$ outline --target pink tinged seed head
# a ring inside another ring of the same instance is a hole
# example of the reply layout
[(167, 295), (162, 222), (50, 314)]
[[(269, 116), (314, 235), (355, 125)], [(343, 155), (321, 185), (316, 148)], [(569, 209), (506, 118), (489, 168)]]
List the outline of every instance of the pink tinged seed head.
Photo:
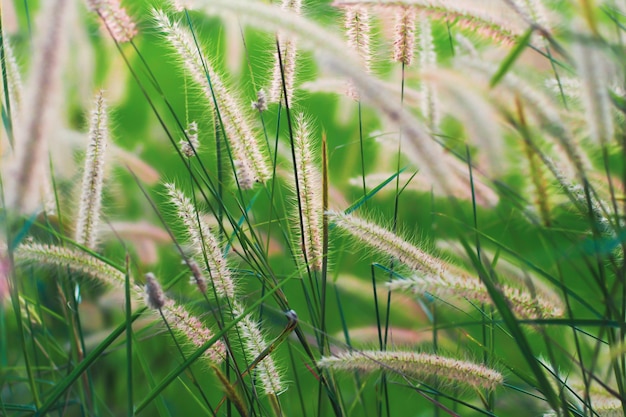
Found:
[(88, 4), (92, 10), (98, 13), (104, 24), (108, 29), (115, 40), (120, 43), (128, 42), (136, 36), (137, 32), (135, 23), (123, 7), (121, 7), (121, 0), (87, 0)]
[[(364, 70), (369, 74), (371, 71), (371, 50), (370, 46), (371, 40), (371, 35), (370, 16), (368, 8), (360, 5), (349, 5), (344, 7), (344, 27), (346, 30), (346, 35), (348, 48), (354, 50), (359, 58)], [(355, 100), (360, 100), (360, 95), (358, 90), (350, 80), (346, 87), (346, 95)]]
[[(188, 338), (193, 345), (198, 348), (203, 346), (214, 337), (212, 331), (203, 325), (204, 324), (181, 306), (177, 304), (172, 300), (167, 299), (161, 310), (165, 318), (172, 327)], [(226, 354), (225, 345), (221, 340), (217, 340), (214, 344), (209, 347), (204, 353), (213, 363), (218, 364), (224, 360)]]
[(371, 30), (369, 9), (365, 6), (359, 5), (350, 5), (344, 7), (344, 26), (346, 30), (346, 34), (348, 47), (356, 52), (360, 58), (366, 72), (371, 72)]
[(211, 231), (188, 198), (172, 184), (165, 184), (168, 194), (173, 205), (176, 207), (178, 215), (186, 226), (186, 232), (190, 239), (194, 252), (195, 259), (201, 259), (208, 272), (215, 290), (218, 297), (224, 297), (231, 299), (234, 297), (235, 287), (230, 270), (224, 257), (220, 246), (217, 240)]
[(160, 310), (164, 306), (166, 301), (166, 297), (160, 285), (152, 272), (145, 275), (146, 283), (144, 289), (145, 292), (144, 297), (146, 305), (150, 308), (156, 310)]
[(192, 259), (187, 260), (187, 264), (190, 269), (192, 273), (191, 282), (196, 285), (201, 294), (205, 294), (207, 290), (207, 282), (201, 269), (197, 262)]
[(397, 7), (396, 10), (394, 20), (394, 27), (393, 60), (397, 62), (400, 62), (407, 66), (411, 64), (413, 60), (415, 41), (415, 31), (416, 9), (409, 7)]

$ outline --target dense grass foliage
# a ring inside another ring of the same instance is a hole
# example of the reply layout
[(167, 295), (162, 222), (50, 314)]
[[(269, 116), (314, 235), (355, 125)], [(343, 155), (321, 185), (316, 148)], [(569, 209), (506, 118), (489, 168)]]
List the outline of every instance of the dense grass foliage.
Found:
[(229, 416), (626, 416), (626, 245), (625, 214), (626, 6), (617, 0), (338, 0), (334, 2), (237, 0), (28, 0), (3, 3), (0, 9), (1, 122), (0, 153), (0, 416), (208, 415)]

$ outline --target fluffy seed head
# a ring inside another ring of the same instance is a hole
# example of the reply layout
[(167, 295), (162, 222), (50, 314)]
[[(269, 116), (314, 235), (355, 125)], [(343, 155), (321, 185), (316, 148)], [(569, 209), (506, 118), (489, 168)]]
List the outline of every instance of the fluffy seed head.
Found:
[(414, 271), (419, 271), (425, 274), (439, 276), (443, 266), (442, 261), (423, 251), (397, 235), (375, 224), (351, 215), (331, 211), (327, 213), (328, 218), (340, 229), (355, 237), (364, 243), (374, 248), (378, 251), (394, 258), (406, 265)]
[[(214, 337), (213, 332), (209, 329), (196, 317), (192, 315), (181, 306), (177, 304), (172, 300), (167, 299), (161, 310), (163, 315), (171, 327), (175, 329), (190, 340), (193, 345), (198, 348), (204, 346), (208, 341)], [(214, 344), (210, 346), (204, 354), (215, 364), (221, 363), (225, 357), (225, 346), (221, 340), (217, 340)]]
[[(260, 356), (266, 348), (267, 345), (257, 323), (248, 315), (238, 321), (237, 326), (244, 341), (244, 348), (247, 354), (250, 356), (249, 360), (253, 360)], [(268, 395), (278, 395), (286, 389), (283, 385), (281, 376), (273, 359), (269, 354), (261, 360), (257, 366), (257, 374), (264, 391)], [(244, 312), (244, 307), (237, 302), (233, 302), (233, 312), (234, 317), (242, 316)]]
[(317, 362), (320, 367), (341, 370), (360, 370), (368, 372), (379, 370), (389, 370), (410, 377), (432, 381), (436, 379), (440, 382), (459, 384), (476, 389), (494, 390), (504, 382), (503, 376), (495, 370), (474, 363), (426, 353), (395, 351), (368, 351), (356, 352), (343, 353), (335, 357), (324, 357)]
[[(280, 50), (280, 57), (277, 51), (274, 54), (274, 62), (270, 92), (269, 101), (273, 103), (279, 101), (283, 95), (283, 77), (284, 79), (284, 89), (287, 94), (286, 101), (291, 106), (293, 96), (296, 72), (297, 50), (297, 46), (293, 38), (279, 32), (277, 35), (278, 43)], [(282, 0), (281, 9), (292, 11), (297, 14), (300, 14), (301, 8), (301, 0)]]
[(414, 53), (415, 37), (415, 29), (416, 9), (409, 7), (397, 7), (394, 19), (394, 26), (393, 61), (402, 63), (407, 66), (412, 63)]
[(188, 266), (193, 274), (191, 279), (193, 284), (197, 286), (199, 291), (203, 294), (205, 294), (207, 290), (207, 283), (206, 279), (199, 266), (194, 260), (190, 259), (188, 261)]
[(194, 80), (201, 88), (209, 103), (216, 106), (219, 111), (221, 121), (225, 131), (232, 155), (234, 160), (238, 160), (242, 163), (236, 168), (238, 177), (251, 178), (254, 180), (245, 182), (249, 189), (257, 182), (266, 182), (271, 176), (271, 171), (265, 154), (262, 152), (255, 133), (239, 102), (232, 94), (215, 71), (211, 62), (198, 48), (192, 35), (177, 23), (173, 23), (164, 12), (156, 10), (153, 13), (157, 25), (178, 56), (181, 61)]
[(121, 0), (86, 0), (92, 10), (99, 14), (105, 25), (111, 33), (114, 39), (119, 43), (128, 42), (136, 36), (137, 32), (136, 27), (134, 22), (123, 7), (121, 7)]
[[(479, 279), (470, 276), (449, 265), (441, 276), (418, 276), (408, 279), (395, 279), (388, 283), (387, 287), (391, 290), (397, 290), (410, 291), (416, 294), (428, 293), (443, 299), (450, 297), (466, 299), (478, 303), (493, 304), (488, 291)], [(561, 302), (555, 295), (541, 294), (533, 294), (527, 290), (523, 290), (505, 285), (500, 285), (499, 288), (502, 294), (509, 303), (510, 309), (520, 317), (529, 319), (562, 317), (564, 310)]]
[(322, 185), (318, 170), (315, 164), (315, 159), (312, 147), (312, 140), (309, 123), (303, 114), (299, 114), (296, 119), (296, 128), (294, 138), (294, 143), (299, 194), (297, 197), (299, 201), (299, 207), (302, 211), (297, 218), (303, 220), (299, 232), (303, 232), (304, 252), (307, 261), (313, 270), (322, 270), (322, 232), (323, 210), (321, 191)]
[(144, 290), (146, 291), (144, 297), (146, 305), (150, 308), (156, 310), (160, 310), (164, 306), (166, 301), (166, 297), (159, 283), (153, 273), (147, 273), (145, 276), (146, 282)]
[(226, 297), (231, 300), (234, 296), (235, 288), (231, 274), (219, 244), (217, 240), (206, 224), (202, 219), (189, 199), (172, 184), (165, 184), (168, 194), (173, 205), (176, 207), (178, 216), (183, 220), (194, 251), (194, 255), (197, 259), (201, 259), (209, 274), (218, 297)]
[(16, 261), (21, 263), (28, 262), (42, 265), (66, 267), (75, 272), (82, 273), (102, 283), (113, 286), (122, 287), (125, 281), (125, 274), (93, 256), (73, 249), (57, 246), (33, 243), (24, 243), (17, 248), (14, 254)]
[(367, 7), (356, 5), (344, 6), (344, 24), (346, 32), (348, 47), (356, 52), (360, 58), (364, 68), (367, 72), (371, 72), (371, 50), (370, 46), (371, 40), (371, 34), (370, 15)]
[(611, 100), (609, 94), (608, 58), (602, 52), (599, 46), (580, 41), (573, 44), (573, 56), (575, 64), (582, 82), (582, 97), (590, 136), (593, 141), (600, 144), (604, 144), (612, 141), (615, 131)]
[(95, 248), (98, 229), (100, 221), (100, 215), (104, 177), (105, 157), (109, 139), (107, 110), (102, 90), (96, 96), (95, 106), (91, 116), (88, 147), (85, 160), (79, 210), (76, 227), (75, 240), (79, 243), (91, 249)]

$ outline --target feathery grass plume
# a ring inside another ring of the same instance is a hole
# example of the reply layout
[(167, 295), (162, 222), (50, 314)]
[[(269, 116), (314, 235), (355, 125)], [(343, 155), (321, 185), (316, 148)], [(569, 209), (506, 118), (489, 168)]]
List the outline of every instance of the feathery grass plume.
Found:
[(265, 182), (271, 177), (271, 173), (266, 156), (261, 150), (254, 131), (244, 114), (243, 109), (214, 70), (211, 62), (199, 51), (193, 38), (189, 32), (180, 27), (179, 23), (170, 21), (169, 17), (162, 11), (156, 9), (153, 14), (158, 27), (164, 33), (167, 40), (176, 52), (187, 70), (197, 84), (199, 84), (209, 103), (217, 106), (237, 169), (237, 176), (246, 179), (239, 184), (244, 188), (251, 188), (255, 182)]
[(166, 301), (166, 297), (161, 287), (153, 273), (146, 273), (145, 276), (146, 283), (144, 288), (145, 294), (144, 300), (146, 304), (150, 309), (159, 310), (165, 305)]
[(369, 8), (357, 5), (343, 7), (344, 11), (344, 26), (346, 30), (347, 42), (349, 48), (356, 52), (359, 57), (364, 69), (367, 73), (371, 73), (371, 49), (370, 45), (371, 41), (371, 29)]
[(182, 153), (188, 158), (193, 157), (199, 148), (198, 133), (198, 129), (197, 122), (193, 122), (189, 123), (187, 128), (185, 131), (186, 135), (186, 139), (181, 139), (179, 143), (180, 148)]
[(414, 8), (406, 7), (398, 7), (395, 9), (394, 24), (393, 61), (400, 62), (407, 66), (411, 65), (414, 57), (415, 37), (415, 29), (416, 11)]
[(390, 231), (379, 226), (354, 216), (345, 214), (338, 212), (328, 211), (327, 215), (330, 221), (334, 223), (336, 227), (350, 234), (380, 252), (390, 256), (409, 267), (412, 271), (419, 271), (425, 274), (439, 276), (443, 273), (443, 262), (439, 259), (423, 251)]
[(41, 265), (68, 267), (72, 271), (84, 274), (103, 283), (117, 287), (123, 287), (125, 280), (125, 274), (110, 265), (87, 253), (73, 249), (52, 245), (33, 243), (24, 243), (16, 248), (14, 255), (16, 262), (21, 263), (28, 263), (30, 262)]
[[(190, 314), (185, 308), (164, 296), (165, 301), (161, 309), (163, 316), (170, 326), (179, 332), (191, 342), (197, 348), (201, 347), (214, 336), (213, 332), (208, 328), (196, 317)], [(226, 356), (226, 351), (224, 343), (219, 340), (212, 345), (203, 353), (215, 364), (220, 364)]]
[[(250, 318), (250, 315), (243, 316), (244, 310), (243, 306), (235, 300), (232, 305), (232, 312), (234, 317), (244, 316), (236, 324), (245, 343), (244, 347), (246, 352), (251, 357), (247, 359), (252, 361), (258, 358), (263, 352), (267, 345), (256, 322)], [(257, 364), (256, 368), (258, 377), (266, 395), (278, 395), (285, 390), (280, 373), (272, 357), (268, 354)]]
[(406, 351), (365, 351), (359, 352), (355, 351), (343, 353), (335, 357), (322, 357), (318, 362), (319, 367), (337, 370), (359, 370), (369, 372), (380, 370), (391, 371), (407, 377), (413, 377), (421, 380), (445, 382), (450, 384), (467, 386), (476, 389), (482, 389), (493, 390), (500, 386), (504, 381), (502, 374), (497, 371), (475, 363), (450, 358), (432, 354)]
[(100, 215), (104, 177), (105, 156), (109, 138), (107, 109), (102, 90), (96, 96), (95, 105), (91, 115), (89, 141), (85, 159), (84, 170), (75, 237), (76, 242), (90, 249), (95, 249), (96, 241), (100, 219)]
[[(272, 80), (269, 95), (269, 102), (274, 103), (279, 101), (283, 95), (283, 76), (287, 95), (287, 102), (291, 106), (294, 89), (296, 71), (297, 55), (297, 46), (295, 40), (282, 32), (278, 32), (277, 37), (280, 50), (280, 60), (278, 51), (274, 52), (274, 62)], [(301, 13), (301, 0), (282, 0), (281, 7), (284, 10), (290, 10), (297, 14)]]
[[(371, 73), (371, 51), (370, 46), (371, 38), (370, 34), (371, 30), (369, 10), (365, 7), (357, 6), (348, 6), (344, 8), (344, 26), (346, 30), (347, 42), (349, 48), (357, 53), (364, 70), (368, 73)], [(355, 100), (359, 100), (359, 94), (353, 83), (349, 81), (346, 90), (346, 94)]]
[[(328, 212), (328, 217), (338, 228), (347, 232), (378, 251), (394, 258), (406, 265), (412, 270), (418, 272), (419, 276), (404, 280), (400, 279), (391, 281), (387, 286), (391, 289), (410, 290), (417, 293), (427, 292), (439, 296), (455, 296), (486, 303), (492, 303), (488, 292), (479, 279), (468, 276), (468, 274), (443, 260), (426, 253), (393, 233), (381, 227), (350, 215), (332, 212)], [(500, 285), (500, 289), (510, 302), (512, 310), (524, 317), (553, 317), (562, 315), (563, 311), (560, 301), (554, 297), (550, 298), (539, 296), (514, 288)]]
[[(492, 304), (491, 297), (480, 279), (471, 277), (454, 267), (448, 266), (440, 276), (424, 275), (406, 279), (394, 279), (385, 286), (391, 290), (411, 291), (416, 294), (428, 293), (442, 299), (449, 297), (463, 298), (476, 303)], [(507, 300), (512, 311), (520, 317), (530, 319), (563, 317), (564, 311), (561, 301), (554, 295), (548, 297), (543, 294), (534, 294), (529, 291), (516, 288), (505, 285), (498, 285), (499, 290)]]
[(168, 183), (165, 187), (172, 203), (176, 208), (178, 216), (182, 219), (193, 247), (194, 257), (201, 259), (209, 274), (218, 297), (225, 297), (232, 301), (235, 293), (235, 287), (232, 276), (222, 252), (221, 248), (217, 240), (209, 228), (203, 221), (190, 200), (180, 191), (176, 188), (174, 184)]
[(403, 145), (403, 152), (411, 161), (419, 166), (420, 170), (432, 180), (434, 186), (439, 187), (446, 193), (451, 194), (448, 182), (448, 166), (450, 159), (442, 159), (443, 151), (440, 145), (434, 142), (423, 125), (400, 105), (391, 95), (387, 94), (384, 84), (359, 69), (358, 58), (353, 52), (345, 48), (345, 43), (336, 35), (310, 20), (291, 12), (264, 3), (241, 0), (197, 0), (198, 8), (209, 14), (222, 16), (236, 14), (244, 22), (260, 28), (272, 31), (281, 30), (299, 38), (301, 47), (309, 48), (317, 53), (319, 63), (340, 75), (350, 79), (364, 99), (392, 122), (402, 127), (406, 141)]
[(470, 0), (337, 0), (332, 4), (343, 7), (354, 5), (384, 7), (409, 7), (414, 9), (423, 17), (429, 17), (433, 20), (454, 23), (462, 28), (473, 31), (488, 39), (508, 45), (514, 44), (516, 38), (524, 32), (526, 25), (524, 21), (517, 16), (512, 15), (504, 3), (496, 0), (490, 0), (478, 2)]
[(121, 0), (87, 0), (88, 6), (100, 16), (104, 23), (117, 43), (122, 43), (131, 41), (137, 35), (136, 25), (132, 19), (121, 5)]
[(600, 45), (589, 39), (591, 35), (579, 40), (572, 45), (572, 56), (582, 84), (582, 96), (590, 137), (596, 143), (603, 145), (612, 141), (615, 133), (611, 100), (609, 94), (609, 83), (608, 58), (603, 52)]
[[(169, 326), (176, 330), (190, 341), (197, 348), (201, 347), (214, 336), (211, 330), (206, 327), (202, 322), (174, 301), (165, 295), (160, 284), (152, 272), (145, 275), (146, 283), (143, 289), (135, 288), (135, 296), (142, 296), (144, 302), (148, 308), (159, 311)], [(226, 355), (225, 345), (220, 339), (212, 345), (204, 353), (213, 364), (220, 364), (224, 359)]]
[[(303, 250), (306, 258), (312, 270), (320, 271), (322, 267), (322, 252), (323, 208), (321, 192), (322, 184), (316, 164), (316, 159), (312, 147), (312, 137), (310, 121), (306, 120), (305, 115), (301, 113), (296, 116), (296, 126), (294, 138), (294, 144), (296, 160), (295, 168), (297, 172), (299, 194), (296, 198), (300, 201), (299, 205), (302, 211), (298, 215), (302, 220), (302, 230), (298, 229), (303, 235), (304, 246)], [(295, 208), (298, 209), (298, 203)]]
[(49, 187), (48, 168), (48, 136), (53, 128), (53, 114), (56, 104), (60, 99), (61, 68), (67, 45), (67, 21), (72, 11), (72, 0), (50, 0), (42, 2), (36, 38), (34, 42), (32, 69), (28, 80), (23, 108), (29, 108), (22, 115), (14, 129), (15, 137), (15, 157), (11, 165), (11, 179), (4, 182), (7, 187), (7, 206), (22, 212), (32, 212), (40, 206)]
[[(419, 47), (418, 51), (419, 63), (421, 71), (435, 69), (437, 65), (437, 59), (430, 20), (427, 18), (421, 18), (419, 22)], [(437, 131), (440, 122), (439, 105), (436, 92), (433, 86), (428, 84), (423, 78), (420, 86), (421, 102), (421, 108), (422, 114), (427, 121), (431, 131)]]

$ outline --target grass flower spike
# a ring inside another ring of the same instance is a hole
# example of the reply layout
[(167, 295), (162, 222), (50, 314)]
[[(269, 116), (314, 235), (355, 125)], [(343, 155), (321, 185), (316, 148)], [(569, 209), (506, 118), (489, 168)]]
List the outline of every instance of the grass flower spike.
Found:
[[(237, 323), (237, 327), (244, 342), (244, 349), (249, 356), (248, 360), (254, 360), (262, 354), (267, 345), (257, 323), (249, 315), (242, 317)], [(281, 393), (285, 390), (280, 373), (272, 357), (268, 355), (261, 360), (257, 366), (259, 380), (266, 395), (277, 395)], [(236, 318), (243, 315), (244, 309), (242, 305), (235, 301), (232, 306), (233, 316)]]
[(95, 108), (92, 112), (89, 135), (89, 142), (85, 160), (81, 194), (75, 237), (77, 242), (91, 249), (95, 248), (100, 219), (100, 215), (104, 174), (105, 157), (109, 139), (107, 108), (104, 101), (103, 92), (99, 92), (96, 98)]
[[(161, 309), (164, 318), (167, 320), (168, 324), (178, 331), (182, 335), (189, 339), (192, 344), (197, 348), (201, 347), (214, 337), (213, 332), (209, 329), (196, 317), (192, 315), (183, 307), (175, 303), (173, 300), (167, 299)], [(205, 352), (205, 356), (209, 358), (214, 364), (219, 364), (225, 359), (225, 348), (224, 343), (218, 340)]]
[[(356, 53), (364, 70), (369, 74), (371, 71), (371, 49), (370, 45), (371, 41), (371, 31), (369, 10), (365, 7), (357, 5), (343, 7), (344, 11), (344, 26), (346, 30), (347, 42), (348, 47)], [(346, 94), (355, 100), (359, 100), (359, 94), (357, 89), (352, 82), (348, 82)]]
[(306, 259), (312, 270), (320, 271), (322, 267), (322, 231), (323, 209), (321, 191), (322, 186), (312, 149), (312, 136), (310, 130), (310, 124), (303, 114), (298, 114), (296, 121), (296, 129), (294, 137), (294, 143), (296, 159), (296, 167), (299, 193), (297, 197), (301, 211), (301, 230), (303, 241), (303, 247)]
[[(471, 276), (445, 261), (423, 251), (389, 231), (377, 225), (352, 216), (338, 213), (330, 212), (328, 216), (336, 226), (382, 253), (388, 255), (406, 265), (413, 271), (418, 273), (416, 277), (409, 279), (394, 279), (387, 286), (392, 290), (409, 290), (419, 294), (427, 292), (440, 297), (459, 297), (481, 303), (492, 303), (488, 292), (480, 280)], [(502, 285), (500, 289), (509, 302), (510, 308), (520, 316), (526, 318), (558, 317), (562, 315), (564, 310), (559, 299), (553, 295), (548, 296), (534, 295), (529, 292)]]
[(50, 245), (34, 243), (24, 243), (17, 248), (15, 252), (15, 258), (18, 263), (23, 263), (28, 262), (42, 265), (66, 267), (75, 272), (82, 273), (102, 283), (116, 287), (121, 287), (124, 285), (125, 277), (124, 273), (104, 262), (84, 252), (62, 247)]
[(320, 367), (338, 370), (360, 370), (368, 372), (379, 370), (387, 370), (405, 376), (430, 381), (438, 380), (445, 383), (462, 385), (477, 389), (494, 390), (504, 382), (504, 378), (499, 372), (481, 365), (431, 354), (413, 352), (393, 351), (370, 351), (358, 352), (354, 351), (341, 354), (335, 357), (324, 357), (317, 362)]
[[(272, 78), (269, 96), (269, 102), (274, 103), (279, 101), (283, 95), (283, 77), (284, 79), (284, 88), (287, 94), (286, 101), (291, 106), (293, 96), (296, 72), (297, 50), (297, 46), (294, 39), (280, 32), (277, 34), (278, 46), (280, 49), (280, 57), (278, 51), (274, 53), (274, 62)], [(283, 0), (281, 6), (282, 10), (290, 10), (297, 14), (300, 14), (301, 8), (301, 0)]]
[[(492, 304), (491, 298), (487, 290), (480, 280), (469, 276), (461, 272), (455, 272), (451, 269), (439, 277), (427, 276), (418, 276), (408, 279), (394, 279), (386, 285), (392, 291), (396, 290), (409, 291), (419, 295), (426, 293), (434, 295), (441, 299), (454, 298), (463, 298), (478, 304)], [(562, 303), (554, 294), (540, 293), (534, 294), (527, 290), (522, 290), (505, 285), (499, 285), (500, 290), (507, 301), (512, 311), (522, 318), (532, 319), (539, 318), (553, 318), (563, 316), (564, 310)]]
[(182, 220), (186, 228), (186, 232), (190, 238), (193, 247), (194, 255), (197, 259), (201, 260), (209, 274), (218, 297), (225, 297), (229, 299), (233, 299), (235, 289), (232, 276), (226, 262), (219, 244), (207, 225), (202, 221), (200, 216), (191, 202), (182, 192), (177, 189), (174, 184), (166, 184), (165, 186), (172, 203), (176, 208), (177, 214)]
[(440, 276), (443, 266), (442, 261), (431, 255), (423, 251), (397, 235), (379, 226), (354, 216), (331, 211), (327, 213), (329, 220), (335, 224), (338, 228), (352, 235), (361, 241), (374, 248), (378, 251), (394, 258), (406, 265), (413, 271), (419, 271), (425, 274)]
[(356, 52), (359, 57), (366, 72), (370, 72), (371, 70), (371, 31), (369, 10), (365, 7), (357, 5), (344, 6), (344, 24), (346, 32), (348, 47)]
[(157, 310), (161, 310), (164, 306), (166, 302), (166, 297), (161, 287), (153, 273), (149, 273), (145, 275), (146, 282), (145, 287), (145, 302), (147, 306), (151, 309)]
[(271, 172), (265, 154), (262, 152), (255, 133), (245, 115), (242, 107), (216, 73), (210, 60), (200, 52), (191, 34), (177, 23), (173, 23), (162, 11), (154, 11), (154, 17), (159, 27), (196, 83), (200, 86), (209, 103), (216, 106), (222, 122), (237, 170), (237, 176), (246, 179), (241, 181), (244, 188), (251, 188), (255, 182), (265, 182), (270, 178)]
[[(422, 71), (435, 69), (437, 65), (437, 56), (435, 50), (430, 20), (427, 18), (422, 18), (419, 23), (419, 47), (418, 51), (420, 68)], [(431, 131), (436, 131), (440, 122), (439, 105), (434, 86), (423, 79), (420, 90), (421, 96), (421, 108), (422, 114), (428, 122)]]
[(115, 40), (117, 42), (122, 43), (131, 41), (136, 36), (137, 32), (135, 23), (122, 6), (120, 0), (87, 0), (88, 5), (99, 15)]
[(394, 20), (394, 40), (393, 61), (400, 62), (407, 66), (411, 65), (413, 60), (415, 41), (415, 27), (416, 13), (415, 9), (408, 7), (397, 7)]

